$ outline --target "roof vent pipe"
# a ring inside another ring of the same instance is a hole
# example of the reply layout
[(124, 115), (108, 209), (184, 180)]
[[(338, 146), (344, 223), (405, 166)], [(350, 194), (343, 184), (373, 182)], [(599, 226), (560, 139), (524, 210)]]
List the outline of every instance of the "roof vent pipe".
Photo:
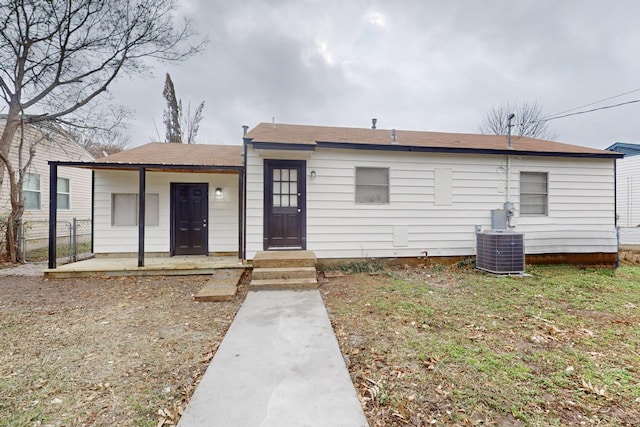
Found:
[(372, 118), (372, 124), (371, 129), (376, 129), (377, 119), (378, 118)]
[(392, 129), (391, 132), (392, 138), (392, 142), (393, 144), (397, 144), (396, 131), (396, 129)]
[(248, 127), (248, 125), (244, 125), (242, 126), (243, 132), (243, 136), (247, 134), (248, 132), (249, 125)]

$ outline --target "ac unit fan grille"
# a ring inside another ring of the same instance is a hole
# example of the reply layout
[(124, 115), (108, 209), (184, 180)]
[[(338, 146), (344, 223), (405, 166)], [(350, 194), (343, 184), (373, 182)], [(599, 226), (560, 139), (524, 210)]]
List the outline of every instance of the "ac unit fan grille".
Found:
[(476, 268), (490, 272), (500, 274), (514, 274), (523, 273), (525, 269), (524, 233), (502, 232), (481, 232), (477, 234)]

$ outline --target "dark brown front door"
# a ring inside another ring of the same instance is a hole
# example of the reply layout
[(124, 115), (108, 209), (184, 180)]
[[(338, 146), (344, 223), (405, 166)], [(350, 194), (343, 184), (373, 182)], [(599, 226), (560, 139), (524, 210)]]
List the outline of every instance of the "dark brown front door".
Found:
[(264, 249), (306, 249), (306, 183), (305, 179), (306, 167), (306, 161), (276, 160), (265, 160), (265, 177), (264, 200), (265, 224)]
[(172, 240), (171, 255), (208, 255), (208, 183), (171, 183), (171, 232)]

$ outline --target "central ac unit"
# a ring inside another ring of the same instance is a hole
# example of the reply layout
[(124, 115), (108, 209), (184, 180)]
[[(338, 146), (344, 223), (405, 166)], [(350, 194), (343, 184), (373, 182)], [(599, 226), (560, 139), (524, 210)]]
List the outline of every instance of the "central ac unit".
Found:
[(493, 273), (502, 274), (515, 274), (524, 273), (525, 269), (524, 233), (496, 230), (491, 230), (476, 233), (477, 238), (476, 267), (483, 270)]

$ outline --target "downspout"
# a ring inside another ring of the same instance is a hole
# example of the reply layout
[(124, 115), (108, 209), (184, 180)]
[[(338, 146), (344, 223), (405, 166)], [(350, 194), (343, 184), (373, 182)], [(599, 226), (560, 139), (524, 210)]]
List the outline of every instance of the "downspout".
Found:
[(241, 224), (241, 246), (240, 250), (241, 254), (241, 259), (246, 262), (246, 245), (247, 241), (246, 224), (246, 217), (247, 195), (246, 187), (247, 181), (247, 144), (249, 139), (245, 137), (248, 130), (248, 126), (244, 125), (243, 128), (243, 150), (242, 154), (243, 160), (242, 170), (241, 173), (243, 177), (242, 179), (243, 183), (241, 196), (242, 200), (242, 209), (240, 214), (242, 219)]
[(243, 151), (243, 179), (244, 183), (243, 190), (243, 213), (242, 211), (243, 219), (243, 225), (242, 236), (243, 240), (242, 247), (242, 259), (246, 261), (247, 259), (247, 254), (246, 250), (247, 244), (247, 214), (246, 212), (247, 206), (247, 149), (246, 142), (245, 141)]

